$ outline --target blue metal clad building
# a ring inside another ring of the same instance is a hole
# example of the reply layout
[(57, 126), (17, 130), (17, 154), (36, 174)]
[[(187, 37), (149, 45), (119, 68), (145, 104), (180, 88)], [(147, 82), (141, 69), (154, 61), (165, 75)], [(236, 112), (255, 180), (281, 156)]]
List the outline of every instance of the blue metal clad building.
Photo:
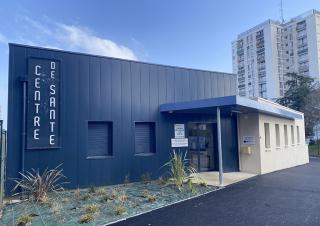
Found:
[[(130, 175), (130, 181), (139, 180), (142, 174), (149, 173), (155, 178), (163, 173), (160, 167), (168, 160), (171, 148), (170, 140), (174, 137), (174, 124), (185, 124), (185, 136), (189, 138), (189, 157), (200, 171), (217, 170), (218, 166), (215, 111), (174, 113), (160, 111), (160, 105), (179, 102), (234, 95), (236, 94), (236, 76), (232, 74), (197, 70), (137, 62), (98, 56), (10, 44), (9, 67), (8, 133), (7, 180), (6, 187), (8, 192), (12, 187), (11, 178), (17, 178), (22, 170), (53, 168), (63, 162), (63, 168), (71, 187), (80, 187), (121, 183), (126, 175)], [(235, 171), (239, 170), (236, 116), (228, 111), (222, 111), (221, 123), (224, 171)]]

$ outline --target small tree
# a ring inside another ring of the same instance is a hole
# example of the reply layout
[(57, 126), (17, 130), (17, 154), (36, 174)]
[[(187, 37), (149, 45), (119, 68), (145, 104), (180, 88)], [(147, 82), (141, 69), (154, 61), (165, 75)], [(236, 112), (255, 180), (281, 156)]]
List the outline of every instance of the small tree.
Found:
[(305, 106), (306, 102), (306, 96), (307, 96), (313, 91), (315, 86), (313, 78), (297, 74), (298, 73), (288, 73), (286, 76), (290, 79), (286, 82), (286, 87), (287, 85), (288, 89), (285, 93), (284, 97), (278, 99), (277, 102), (282, 105), (286, 106), (295, 110), (300, 111)]
[(313, 132), (314, 126), (319, 124), (320, 122), (320, 88), (317, 88), (310, 93), (310, 94), (305, 97), (305, 104), (301, 109), (302, 113), (303, 111), (305, 115), (305, 125), (306, 135), (311, 136), (309, 135), (313, 135)]
[(314, 126), (320, 123), (320, 90), (318, 85), (312, 77), (305, 76), (294, 73), (288, 73), (287, 76), (290, 79), (285, 83), (288, 89), (283, 97), (278, 99), (276, 103), (286, 106), (295, 110), (303, 112), (305, 117), (305, 127), (306, 135), (312, 135)]

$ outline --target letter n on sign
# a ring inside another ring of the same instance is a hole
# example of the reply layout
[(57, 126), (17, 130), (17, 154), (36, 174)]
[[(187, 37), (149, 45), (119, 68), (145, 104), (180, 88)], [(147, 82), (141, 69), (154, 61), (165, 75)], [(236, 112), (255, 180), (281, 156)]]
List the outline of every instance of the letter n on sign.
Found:
[(60, 148), (60, 61), (56, 60), (37, 58), (29, 58), (28, 67), (28, 82), (27, 105), (27, 149), (41, 149)]

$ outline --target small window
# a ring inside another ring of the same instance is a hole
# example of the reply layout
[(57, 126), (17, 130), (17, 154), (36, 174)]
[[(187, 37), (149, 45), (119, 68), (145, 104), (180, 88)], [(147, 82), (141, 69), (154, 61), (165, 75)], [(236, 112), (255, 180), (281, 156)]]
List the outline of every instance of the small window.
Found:
[(284, 132), (285, 146), (288, 146), (288, 136), (287, 125), (284, 125)]
[(135, 153), (138, 154), (151, 154), (156, 152), (155, 149), (155, 123), (153, 122), (136, 122), (135, 125)]
[(294, 136), (294, 127), (295, 126), (291, 125), (291, 137), (292, 145), (296, 144), (295, 143)]
[(265, 137), (265, 148), (270, 148), (270, 136), (269, 123), (264, 123)]
[(110, 122), (101, 122), (91, 121), (89, 122), (88, 123), (88, 145), (87, 154), (88, 158), (103, 157), (108, 156), (112, 156), (113, 153), (112, 148), (112, 123)]
[(297, 143), (300, 144), (300, 133), (299, 126), (296, 127), (297, 131)]
[(280, 133), (279, 124), (275, 124), (275, 128), (276, 138), (276, 147), (280, 147)]

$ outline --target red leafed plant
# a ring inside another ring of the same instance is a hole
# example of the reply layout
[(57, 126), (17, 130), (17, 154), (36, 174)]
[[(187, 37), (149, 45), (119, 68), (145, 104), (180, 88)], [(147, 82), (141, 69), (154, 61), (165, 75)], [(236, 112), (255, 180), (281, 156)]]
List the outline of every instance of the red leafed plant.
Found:
[(63, 170), (61, 167), (62, 163), (53, 169), (48, 169), (44, 170), (42, 174), (40, 174), (39, 170), (31, 169), (31, 171), (26, 171), (25, 173), (19, 172), (21, 179), (13, 179), (16, 184), (13, 190), (15, 191), (21, 189), (16, 195), (26, 194), (33, 197), (37, 202), (48, 202), (48, 192), (56, 192), (64, 190), (62, 185), (67, 182), (61, 182), (62, 179), (67, 178), (63, 174)]

